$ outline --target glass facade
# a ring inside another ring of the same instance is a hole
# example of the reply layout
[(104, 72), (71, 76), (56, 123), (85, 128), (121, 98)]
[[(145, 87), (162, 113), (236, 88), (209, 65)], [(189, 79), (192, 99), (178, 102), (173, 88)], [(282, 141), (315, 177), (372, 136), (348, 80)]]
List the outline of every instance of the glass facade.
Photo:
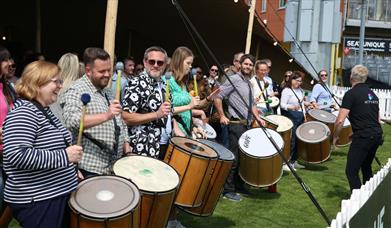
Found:
[[(367, 3), (367, 16), (368, 22), (372, 21), (383, 22), (391, 22), (391, 0), (368, 0)], [(347, 19), (360, 20), (361, 16), (361, 11), (362, 1), (360, 0), (349, 0), (348, 2), (347, 13)]]

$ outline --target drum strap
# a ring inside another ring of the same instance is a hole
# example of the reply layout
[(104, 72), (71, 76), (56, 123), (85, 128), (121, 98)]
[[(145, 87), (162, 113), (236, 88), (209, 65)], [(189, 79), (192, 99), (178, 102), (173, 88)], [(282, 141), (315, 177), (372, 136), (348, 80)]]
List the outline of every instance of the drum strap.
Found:
[(176, 115), (175, 114), (174, 118), (177, 122), (181, 124), (188, 135), (191, 136), (191, 130), (187, 128), (187, 127), (185, 123), (181, 117), (182, 116)]
[[(33, 103), (37, 108), (37, 109), (41, 111), (42, 113), (50, 123), (53, 126), (57, 129), (59, 129), (57, 125), (54, 122), (42, 105), (38, 102), (34, 100), (32, 100), (31, 103)], [(67, 141), (65, 136), (63, 134), (63, 139), (66, 146), (67, 147), (71, 146), (69, 145), (71, 144)]]
[[(271, 111), (269, 103), (267, 101), (268, 94), (267, 93), (267, 88), (265, 88), (264, 89), (266, 93), (266, 96), (263, 92), (262, 85), (261, 87), (260, 80), (257, 79), (259, 78), (255, 78), (259, 88), (260, 88), (262, 96), (263, 96), (268, 112), (270, 112)], [(264, 87), (265, 87), (265, 81), (264, 83)]]
[(303, 114), (304, 116), (305, 111), (304, 113), (302, 102), (292, 88), (290, 88), (297, 99), (298, 101)]
[[(242, 77), (242, 79), (246, 81), (248, 85), (249, 89), (249, 101), (248, 108), (247, 106), (248, 112), (247, 119), (241, 114), (235, 106), (230, 104), (229, 100), (229, 96), (236, 90), (234, 90), (230, 93), (229, 93), (227, 97), (228, 97), (227, 102), (228, 106), (230, 106), (238, 116), (240, 119), (247, 120), (247, 128), (250, 129), (251, 127), (251, 114), (252, 110), (253, 98), (252, 92), (251, 85), (249, 81)], [(231, 86), (235, 87), (234, 85)]]

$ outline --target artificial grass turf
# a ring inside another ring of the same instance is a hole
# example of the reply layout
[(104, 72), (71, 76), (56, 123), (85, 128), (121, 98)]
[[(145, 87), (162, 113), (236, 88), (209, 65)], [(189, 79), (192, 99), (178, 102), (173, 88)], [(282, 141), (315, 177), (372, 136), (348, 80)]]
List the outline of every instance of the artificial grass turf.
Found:
[[(277, 189), (278, 193), (269, 193), (266, 188), (249, 188), (252, 195), (242, 195), (242, 202), (233, 202), (221, 197), (212, 217), (203, 218), (197, 217), (181, 212), (179, 218), (186, 227), (269, 227), (327, 227), (327, 224), (310, 199), (291, 173), (285, 173), (278, 183)], [(297, 172), (302, 179), (307, 185), (314, 196), (331, 221), (340, 210), (340, 204), (341, 200), (350, 198), (350, 192), (348, 183), (345, 174), (345, 166), (348, 147), (343, 147), (333, 150), (329, 160), (321, 164), (308, 166), (304, 169), (298, 169)], [(387, 163), (388, 158), (391, 157), (390, 149), (391, 141), (391, 137), (385, 137), (385, 143), (377, 150), (377, 156), (383, 165)], [(387, 125), (383, 125), (384, 134), (390, 136), (391, 134), (391, 126)], [(374, 161), (372, 165), (375, 174), (381, 167)]]
[[(277, 186), (278, 193), (269, 193), (266, 188), (249, 188), (251, 195), (242, 195), (244, 199), (240, 202), (233, 202), (221, 197), (213, 215), (209, 217), (198, 217), (190, 215), (184, 212), (180, 212), (179, 219), (185, 227), (214, 227), (212, 228), (224, 227), (327, 227), (327, 224), (307, 195), (291, 173), (284, 173)], [(298, 169), (297, 173), (307, 185), (318, 202), (323, 209), (331, 221), (340, 210), (340, 203), (342, 199), (348, 199), (350, 196), (349, 188), (345, 174), (345, 164), (348, 147), (343, 147), (332, 151), (330, 159), (322, 164), (309, 166), (304, 169)], [(382, 164), (386, 164), (389, 157), (391, 157), (391, 137), (386, 137), (383, 146), (379, 147), (377, 155)], [(391, 136), (391, 126), (387, 125), (383, 125), (384, 135)], [(381, 167), (374, 161), (372, 165), (375, 174)], [(13, 220), (9, 227), (19, 227), (17, 222)]]

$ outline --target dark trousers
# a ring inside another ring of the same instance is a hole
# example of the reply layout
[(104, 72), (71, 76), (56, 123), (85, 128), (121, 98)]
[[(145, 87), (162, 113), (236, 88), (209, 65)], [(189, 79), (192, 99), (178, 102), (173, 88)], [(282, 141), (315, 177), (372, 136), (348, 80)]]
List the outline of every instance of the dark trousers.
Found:
[(347, 158), (346, 169), (345, 171), (347, 176), (351, 191), (354, 189), (359, 189), (361, 186), (361, 182), (359, 176), (359, 170), (361, 169), (363, 181), (363, 185), (367, 181), (372, 177), (372, 170), (371, 165), (374, 159), (377, 149), (381, 143), (382, 137), (381, 135), (373, 135), (373, 136), (362, 138), (364, 137), (353, 137), (352, 142), (349, 149)]
[(230, 148), (229, 137), (229, 125), (220, 124), (222, 125), (220, 125), (221, 129), (220, 142), (223, 146), (227, 148), (227, 149)]
[(158, 159), (162, 161), (163, 160), (164, 160), (165, 155), (168, 148), (168, 144), (160, 144), (160, 151), (158, 157)]
[(97, 176), (99, 176), (99, 174), (87, 171), (83, 169), (79, 169), (79, 170), (82, 174), (84, 178), (85, 179)]
[(67, 205), (68, 199), (68, 195), (64, 196), (59, 196), (52, 199), (24, 204), (16, 204), (10, 203), (13, 213), (14, 218), (18, 221), (21, 227), (28, 228), (45, 228), (49, 227), (54, 228), (69, 227), (69, 209)]
[(234, 154), (235, 158), (230, 172), (227, 178), (224, 188), (224, 193), (231, 192), (235, 192), (235, 191), (244, 187), (244, 183), (241, 179), (238, 174), (239, 164), (239, 146), (238, 141), (241, 135), (246, 131), (247, 131), (247, 127), (245, 125), (237, 124), (231, 124), (229, 127), (229, 147), (230, 151)]
[(304, 116), (302, 112), (300, 111), (289, 111), (281, 110), (281, 114), (289, 118), (293, 123), (291, 141), (291, 153), (290, 151), (291, 157), (291, 162), (292, 162), (296, 161), (298, 157), (297, 150), (297, 143), (296, 130), (300, 124), (301, 125), (304, 121)]

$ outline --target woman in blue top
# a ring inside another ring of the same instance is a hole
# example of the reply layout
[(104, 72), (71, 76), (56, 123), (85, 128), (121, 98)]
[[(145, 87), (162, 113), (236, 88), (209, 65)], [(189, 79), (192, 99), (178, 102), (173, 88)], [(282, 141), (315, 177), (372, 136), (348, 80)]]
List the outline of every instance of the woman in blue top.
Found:
[(313, 88), (310, 100), (311, 104), (313, 105), (315, 109), (321, 109), (329, 112), (333, 111), (334, 106), (332, 97), (330, 93), (323, 87), (328, 85), (325, 83), (327, 83), (328, 75), (326, 70), (321, 70), (318, 75), (321, 82), (317, 83)]
[(43, 61), (36, 61), (26, 66), (21, 78), (15, 87), (19, 98), (14, 105), (14, 109), (7, 115), (4, 125), (4, 169), (7, 175), (4, 197), (11, 207), (15, 218), (22, 227), (64, 227), (69, 220), (67, 216), (67, 203), (70, 193), (77, 188), (77, 177), (74, 163), (80, 162), (82, 155), (82, 148), (75, 145), (71, 146), (71, 135), (61, 123), (57, 117), (50, 111), (49, 105), (55, 102), (63, 83), (59, 78), (60, 68), (55, 64)]

